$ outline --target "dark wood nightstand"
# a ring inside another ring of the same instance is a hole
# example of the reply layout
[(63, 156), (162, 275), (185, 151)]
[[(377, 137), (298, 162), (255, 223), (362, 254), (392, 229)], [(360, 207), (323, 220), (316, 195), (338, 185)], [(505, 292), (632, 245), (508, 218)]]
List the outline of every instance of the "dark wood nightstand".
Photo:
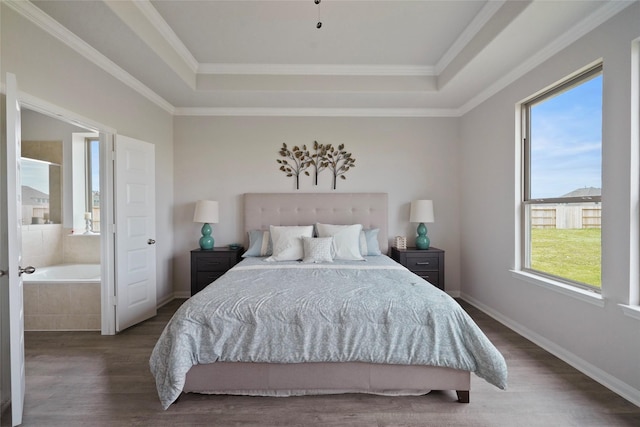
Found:
[(414, 248), (400, 249), (392, 246), (391, 253), (392, 259), (406, 267), (411, 271), (420, 276), (442, 290), (444, 290), (444, 251), (440, 249), (432, 247), (426, 250), (422, 250)]
[(241, 260), (241, 256), (244, 251), (242, 247), (234, 249), (226, 247), (217, 247), (211, 250), (195, 249), (191, 251), (191, 294), (192, 296), (204, 288), (222, 275)]

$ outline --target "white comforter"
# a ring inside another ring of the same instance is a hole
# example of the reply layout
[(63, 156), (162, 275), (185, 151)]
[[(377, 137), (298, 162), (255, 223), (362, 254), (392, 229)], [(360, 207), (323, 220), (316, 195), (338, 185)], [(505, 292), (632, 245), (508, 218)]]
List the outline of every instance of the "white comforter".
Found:
[(335, 262), (328, 264), (304, 264), (297, 262), (268, 263), (259, 258), (246, 259), (182, 305), (165, 328), (152, 353), (150, 364), (162, 405), (166, 409), (181, 393), (187, 372), (193, 365), (217, 362), (276, 362), (283, 363), (352, 361), (393, 364), (413, 364), (441, 366), (471, 371), (500, 388), (506, 388), (507, 368), (503, 357), (466, 313), (451, 297), (385, 256), (367, 257), (366, 261)]

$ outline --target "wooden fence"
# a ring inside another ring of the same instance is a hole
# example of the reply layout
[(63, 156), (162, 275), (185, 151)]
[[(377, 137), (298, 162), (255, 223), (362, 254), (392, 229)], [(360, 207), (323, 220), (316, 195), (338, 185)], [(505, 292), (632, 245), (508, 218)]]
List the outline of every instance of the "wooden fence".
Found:
[(531, 207), (531, 224), (532, 228), (557, 228), (561, 229), (574, 228), (601, 228), (601, 206), (594, 206), (590, 204), (586, 206), (580, 205), (561, 205), (538, 207)]

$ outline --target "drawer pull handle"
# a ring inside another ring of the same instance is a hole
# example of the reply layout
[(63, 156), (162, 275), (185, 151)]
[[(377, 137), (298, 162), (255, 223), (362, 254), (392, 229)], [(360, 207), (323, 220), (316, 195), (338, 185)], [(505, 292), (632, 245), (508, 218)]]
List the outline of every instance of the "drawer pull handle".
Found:
[(427, 261), (423, 262), (418, 262), (415, 264), (420, 265), (428, 265), (431, 263)]

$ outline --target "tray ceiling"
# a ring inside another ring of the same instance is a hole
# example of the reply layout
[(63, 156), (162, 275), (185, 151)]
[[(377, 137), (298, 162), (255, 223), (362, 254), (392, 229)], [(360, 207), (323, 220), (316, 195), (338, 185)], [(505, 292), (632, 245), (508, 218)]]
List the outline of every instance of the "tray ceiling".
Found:
[[(413, 1), (322, 0), (318, 6), (313, 0), (195, 1), (182, 0), (100, 1), (25, 1), (3, 0), (6, 4), (56, 36), (112, 74), (173, 114), (431, 116), (454, 116), (463, 114), (530, 69), (632, 3), (617, 1)], [(323, 27), (315, 28), (319, 19)]]

